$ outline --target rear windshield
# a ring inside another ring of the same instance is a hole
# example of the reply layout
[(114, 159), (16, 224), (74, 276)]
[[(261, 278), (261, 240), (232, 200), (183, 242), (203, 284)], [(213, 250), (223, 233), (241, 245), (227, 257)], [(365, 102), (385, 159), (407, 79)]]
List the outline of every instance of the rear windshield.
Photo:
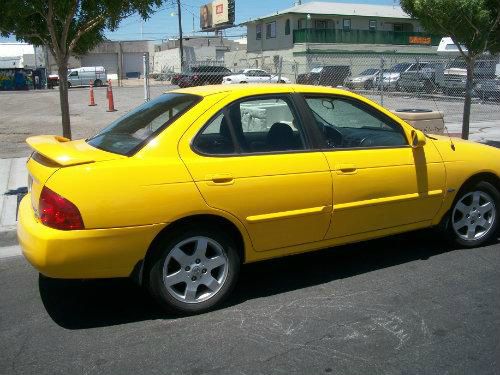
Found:
[(148, 140), (154, 137), (201, 99), (200, 97), (188, 94), (172, 93), (167, 93), (141, 105), (115, 121), (95, 136), (87, 140), (87, 143), (102, 150), (123, 155), (131, 155), (141, 148)]

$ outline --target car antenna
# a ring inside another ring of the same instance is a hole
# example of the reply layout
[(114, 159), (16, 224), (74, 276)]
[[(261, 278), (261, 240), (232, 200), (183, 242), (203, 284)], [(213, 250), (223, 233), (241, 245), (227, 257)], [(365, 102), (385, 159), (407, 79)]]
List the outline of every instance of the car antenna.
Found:
[(451, 137), (447, 127), (444, 121), (444, 115), (442, 115), (443, 125), (444, 123), (444, 128), (448, 137), (449, 137), (451, 148), (454, 152), (455, 150), (455, 146), (453, 142), (452, 137)]

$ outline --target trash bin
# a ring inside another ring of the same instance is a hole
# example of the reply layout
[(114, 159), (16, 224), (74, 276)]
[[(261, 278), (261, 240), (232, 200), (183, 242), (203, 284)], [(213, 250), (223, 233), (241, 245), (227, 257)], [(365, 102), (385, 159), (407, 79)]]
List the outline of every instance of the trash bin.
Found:
[(443, 112), (425, 109), (397, 109), (391, 112), (393, 113), (414, 127), (427, 133), (436, 134), (444, 134), (444, 116)]

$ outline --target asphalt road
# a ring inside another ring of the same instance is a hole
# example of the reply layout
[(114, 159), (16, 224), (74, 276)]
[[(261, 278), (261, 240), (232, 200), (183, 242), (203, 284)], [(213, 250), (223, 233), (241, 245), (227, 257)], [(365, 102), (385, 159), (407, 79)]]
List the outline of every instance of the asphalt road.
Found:
[(337, 249), (245, 266), (235, 293), (225, 306), (216, 311), (198, 316), (178, 318), (164, 314), (138, 287), (126, 280), (65, 281), (42, 278), (20, 257), (0, 259), (0, 374), (318, 374), (500, 374), (500, 243), (472, 250), (454, 249), (437, 240), (432, 232), (425, 231), (342, 247)]

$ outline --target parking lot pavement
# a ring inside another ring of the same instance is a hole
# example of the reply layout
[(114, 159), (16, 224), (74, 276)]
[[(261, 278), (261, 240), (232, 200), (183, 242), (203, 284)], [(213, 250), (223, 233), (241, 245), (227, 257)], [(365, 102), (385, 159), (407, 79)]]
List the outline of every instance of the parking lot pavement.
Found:
[[(26, 138), (33, 135), (48, 134), (62, 134), (58, 89), (50, 90), (14, 92), (0, 92), (0, 111), (2, 115), (0, 119), (0, 158), (26, 157), (31, 151), (25, 142)], [(96, 107), (89, 107), (89, 90), (85, 87), (73, 88), (69, 90), (69, 98), (72, 130), (74, 139), (90, 137), (113, 121), (144, 102), (144, 92), (141, 86), (113, 88), (116, 112), (107, 112), (106, 87), (94, 88)], [(166, 91), (171, 90), (172, 86), (151, 86), (151, 97), (155, 97)]]
[(472, 250), (452, 249), (437, 240), (431, 232), (417, 232), (409, 234), (298, 256), (245, 266), (234, 294), (221, 309), (205, 314), (191, 317), (174, 317), (162, 312), (146, 294), (128, 280), (66, 281), (41, 277), (20, 257), (0, 258), (0, 310), (0, 374), (119, 374), (130, 373), (153, 374), (479, 374), (500, 374), (500, 243)]
[[(32, 135), (47, 134), (61, 134), (61, 123), (58, 90), (49, 90), (18, 92), (0, 92), (0, 158), (26, 157), (30, 151), (25, 142), (26, 138)], [(106, 87), (94, 88), (97, 106), (89, 107), (89, 91), (87, 87), (72, 88), (69, 92), (70, 113), (74, 139), (85, 138), (91, 136), (122, 115), (144, 102), (144, 95), (143, 88), (134, 81), (136, 85), (125, 87), (113, 87), (116, 112), (107, 112), (106, 93)], [(414, 108), (437, 109), (445, 112), (445, 121), (451, 134), (456, 135), (461, 132), (461, 126), (463, 107), (462, 99), (423, 95), (413, 97), (403, 93), (391, 93), (384, 93), (384, 106), (389, 109)], [(479, 102), (472, 105), (471, 136), (472, 140), (484, 142), (489, 141), (500, 141), (500, 102)], [(151, 98), (177, 87), (158, 82), (151, 89)], [(380, 93), (361, 92), (370, 98), (380, 102)]]

